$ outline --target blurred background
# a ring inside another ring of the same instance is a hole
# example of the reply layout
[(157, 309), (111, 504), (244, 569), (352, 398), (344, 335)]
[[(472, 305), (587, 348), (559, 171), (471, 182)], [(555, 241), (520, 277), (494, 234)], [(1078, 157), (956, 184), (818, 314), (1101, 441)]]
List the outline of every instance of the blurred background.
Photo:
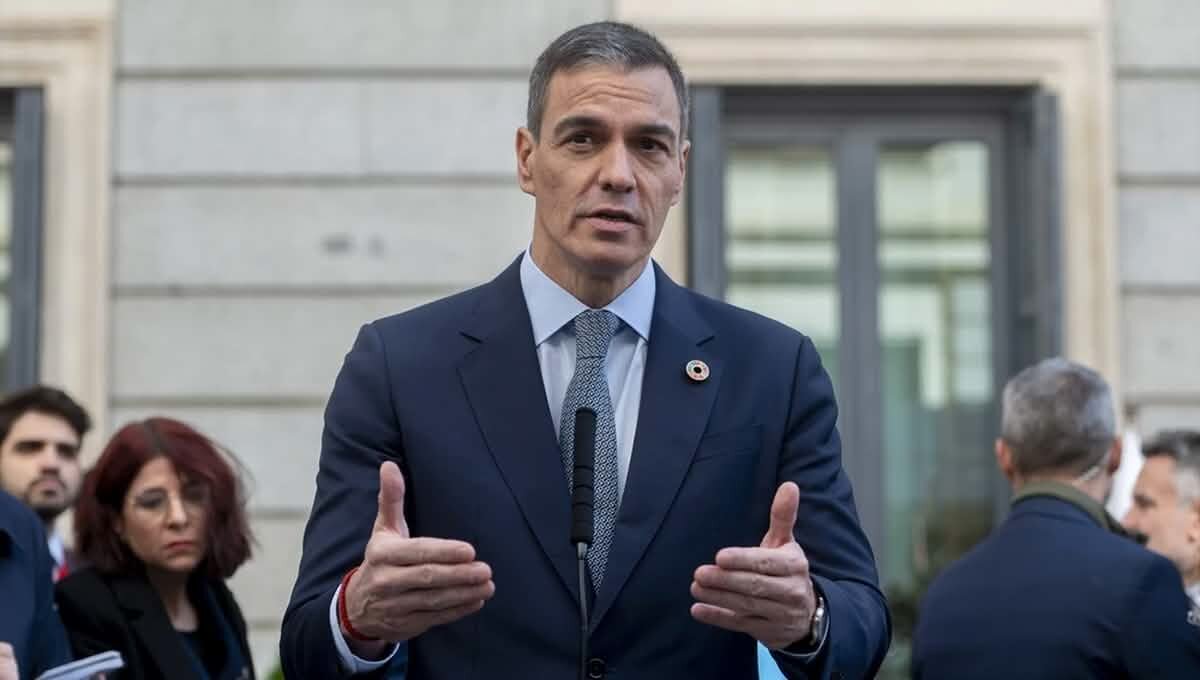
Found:
[(845, 0), (828, 2), (617, 0), (0, 0), (0, 385), (52, 382), (80, 398), (101, 425), (86, 443), (92, 456), (121, 422), (159, 412), (190, 422), (236, 452), (252, 474), (250, 502), (259, 551), (233, 580), (260, 671), (275, 666), (279, 622), (296, 571), (302, 530), (312, 496), (324, 401), (359, 325), (489, 279), (526, 247), (533, 202), (516, 188), (512, 141), (523, 120), (528, 70), (539, 51), (565, 28), (601, 18), (631, 21), (656, 33), (676, 54), (692, 86), (692, 154), (687, 200), (674, 211), (655, 256), (678, 281), (784, 321), (813, 337), (834, 379), (841, 408), (845, 459), (895, 616), (896, 633), (887, 673), (902, 678), (916, 606), (930, 578), (1004, 518), (1008, 493), (992, 462), (998, 389), (1015, 370), (1039, 357), (1061, 353), (1100, 369), (1119, 391), (1130, 437), (1200, 421), (1200, 0)]

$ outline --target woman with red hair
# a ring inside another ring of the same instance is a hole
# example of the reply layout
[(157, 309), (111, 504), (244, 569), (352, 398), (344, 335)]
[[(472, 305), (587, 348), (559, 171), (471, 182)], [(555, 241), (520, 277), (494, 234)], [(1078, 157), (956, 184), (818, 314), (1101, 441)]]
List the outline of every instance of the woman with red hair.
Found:
[(121, 652), (126, 666), (116, 677), (133, 680), (182, 679), (240, 680), (254, 677), (244, 619), (225, 582), (249, 557), (251, 540), (244, 509), (244, 497), (235, 470), (210, 440), (180, 421), (158, 417), (126, 425), (114, 435), (85, 480), (75, 512), (75, 546), (88, 566), (57, 584), (57, 606), (77, 658), (112, 649)]

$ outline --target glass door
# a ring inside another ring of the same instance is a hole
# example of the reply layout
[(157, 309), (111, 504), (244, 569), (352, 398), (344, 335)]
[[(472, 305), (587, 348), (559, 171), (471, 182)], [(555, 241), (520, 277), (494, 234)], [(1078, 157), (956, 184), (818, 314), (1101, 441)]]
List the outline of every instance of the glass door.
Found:
[(1053, 310), (1052, 276), (1021, 276), (1044, 266), (1054, 245), (1029, 240), (1049, 237), (1053, 214), (1034, 199), (1053, 195), (1053, 189), (1031, 187), (1033, 177), (1054, 178), (1053, 173), (1034, 171), (1029, 93), (1009, 92), (977, 97), (917, 96), (901, 87), (886, 94), (800, 93), (790, 90), (701, 88), (694, 97), (693, 153), (689, 200), (693, 286), (791, 325), (812, 338), (834, 382), (838, 400), (844, 464), (853, 483), (861, 521), (875, 551), (895, 625), (892, 650), (880, 677), (907, 678), (910, 641), (922, 593), (941, 569), (987, 535), (1006, 512), (1008, 490), (994, 466), (991, 444), (998, 430), (997, 388), (1027, 357), (1046, 348), (1027, 346), (1029, 339), (1054, 336), (1043, 328)]
[(831, 150), (822, 145), (792, 141), (774, 145), (760, 138), (736, 143), (729, 148), (725, 181), (727, 238), (725, 250), (726, 299), (736, 305), (751, 309), (799, 329), (812, 338), (836, 386), (838, 371), (837, 351), (839, 339), (839, 292), (836, 284), (838, 252), (835, 171)]

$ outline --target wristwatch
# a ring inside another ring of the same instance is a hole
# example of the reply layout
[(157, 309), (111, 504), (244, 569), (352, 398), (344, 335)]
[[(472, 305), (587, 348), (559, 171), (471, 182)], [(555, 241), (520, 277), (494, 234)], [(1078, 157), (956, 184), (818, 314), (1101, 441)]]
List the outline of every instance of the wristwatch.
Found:
[(815, 606), (811, 623), (809, 636), (805, 639), (804, 644), (809, 647), (817, 647), (825, 636), (828, 625), (828, 619), (825, 599), (819, 592), (815, 594)]

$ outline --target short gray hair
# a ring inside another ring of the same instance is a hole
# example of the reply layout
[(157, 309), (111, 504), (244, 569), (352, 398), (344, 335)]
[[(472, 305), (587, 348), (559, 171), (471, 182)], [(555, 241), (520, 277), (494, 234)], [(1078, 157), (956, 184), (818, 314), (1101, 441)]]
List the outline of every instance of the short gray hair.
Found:
[(681, 70), (672, 54), (654, 35), (631, 25), (617, 22), (604, 21), (587, 24), (571, 29), (554, 40), (539, 56), (530, 74), (526, 125), (535, 139), (539, 139), (550, 81), (555, 73), (585, 66), (602, 65), (628, 70), (656, 67), (663, 67), (671, 79), (679, 105), (681, 118), (679, 133), (680, 139), (685, 139), (689, 114), (687, 87)]
[(1011, 449), (1016, 470), (1026, 476), (1041, 473), (1080, 475), (1101, 463), (1116, 438), (1115, 410), (1111, 388), (1099, 374), (1088, 368), (1062, 358), (1044, 360), (1023, 370), (1008, 382), (1004, 389), (1001, 436)]
[(1200, 432), (1189, 430), (1169, 430), (1160, 433), (1143, 446), (1143, 454), (1147, 459), (1155, 457), (1168, 457), (1175, 461), (1176, 466), (1175, 473), (1176, 491), (1181, 502), (1187, 504), (1200, 500)]

